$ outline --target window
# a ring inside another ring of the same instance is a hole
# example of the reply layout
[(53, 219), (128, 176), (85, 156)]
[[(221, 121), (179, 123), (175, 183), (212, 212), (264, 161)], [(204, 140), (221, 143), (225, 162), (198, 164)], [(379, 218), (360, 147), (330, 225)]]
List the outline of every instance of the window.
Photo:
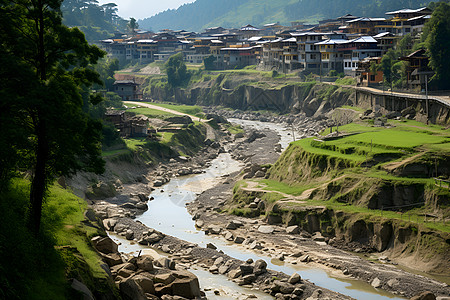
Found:
[(312, 59), (316, 59), (316, 54), (311, 54), (310, 57)]
[(370, 81), (375, 81), (375, 75), (370, 75)]

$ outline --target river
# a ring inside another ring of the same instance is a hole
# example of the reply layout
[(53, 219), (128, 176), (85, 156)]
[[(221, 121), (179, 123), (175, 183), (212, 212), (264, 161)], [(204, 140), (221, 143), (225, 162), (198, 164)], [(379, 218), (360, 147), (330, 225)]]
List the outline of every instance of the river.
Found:
[[(192, 201), (202, 192), (212, 187), (220, 177), (238, 171), (242, 168), (242, 164), (234, 159), (227, 153), (223, 153), (211, 162), (211, 166), (205, 170), (205, 173), (174, 178), (163, 187), (155, 189), (150, 196), (155, 199), (148, 203), (148, 210), (136, 218), (136, 220), (167, 235), (173, 236), (205, 247), (207, 243), (212, 243), (229, 256), (245, 261), (249, 258), (255, 259), (264, 259), (268, 264), (268, 268), (291, 275), (296, 272), (300, 274), (302, 278), (314, 283), (318, 286), (358, 299), (404, 299), (384, 291), (373, 288), (370, 284), (357, 280), (335, 278), (324, 270), (303, 265), (294, 265), (275, 260), (268, 256), (262, 256), (239, 245), (227, 241), (220, 237), (205, 235), (203, 231), (196, 229), (195, 223), (186, 208), (186, 204)], [(224, 290), (237, 290), (243, 295), (250, 292), (228, 280), (226, 276), (214, 275), (202, 270), (191, 270), (198, 276), (202, 286), (206, 282), (210, 282), (214, 289), (220, 287)], [(281, 137), (280, 143), (284, 150), (293, 138), (290, 131), (277, 124), (266, 123), (251, 121), (231, 120), (246, 127), (253, 126), (257, 128), (268, 128), (277, 131)], [(128, 240), (121, 239), (121, 247), (120, 251), (129, 250), (139, 246), (131, 246)], [(230, 293), (224, 293), (223, 299), (232, 297)], [(221, 298), (222, 296), (211, 295), (207, 293), (210, 298)], [(259, 293), (258, 298), (263, 297)], [(255, 294), (252, 289), (250, 293)]]

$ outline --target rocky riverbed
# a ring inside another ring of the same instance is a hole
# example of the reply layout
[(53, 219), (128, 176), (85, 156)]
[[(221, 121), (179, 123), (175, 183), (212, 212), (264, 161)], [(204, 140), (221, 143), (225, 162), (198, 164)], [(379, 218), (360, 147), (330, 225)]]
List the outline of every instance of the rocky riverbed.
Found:
[[(119, 195), (100, 201), (95, 201), (93, 206), (98, 216), (102, 218), (106, 229), (117, 233), (133, 243), (150, 246), (169, 254), (167, 260), (157, 263), (157, 257), (149, 257), (152, 262), (172, 271), (198, 267), (213, 273), (223, 274), (238, 284), (262, 290), (280, 299), (345, 299), (350, 298), (317, 286), (295, 274), (286, 274), (268, 269), (266, 260), (238, 260), (218, 251), (212, 242), (204, 247), (169, 236), (133, 220), (147, 209), (147, 202), (153, 200), (147, 196), (151, 190), (162, 186), (175, 176), (182, 176), (202, 173), (220, 153), (228, 152), (245, 165), (243, 174), (236, 172), (217, 181), (208, 183), (208, 188), (193, 202), (189, 203), (188, 209), (196, 221), (196, 225), (207, 234), (214, 235), (245, 248), (251, 249), (254, 253), (293, 265), (306, 265), (324, 269), (338, 277), (350, 279), (354, 278), (367, 282), (377, 289), (383, 289), (404, 297), (411, 297), (428, 290), (442, 298), (450, 296), (450, 290), (447, 285), (424, 277), (411, 274), (400, 270), (391, 264), (388, 258), (380, 257), (375, 261), (332, 247), (330, 241), (317, 234), (303, 232), (297, 226), (286, 227), (270, 224), (269, 220), (241, 218), (219, 212), (232, 195), (233, 183), (244, 176), (249, 177), (265, 177), (265, 168), (259, 165), (275, 162), (282, 149), (277, 145), (279, 136), (275, 132), (268, 130), (252, 130), (245, 135), (231, 136), (222, 132), (220, 141), (210, 141), (207, 148), (198, 156), (190, 158), (180, 157), (160, 165), (145, 176), (141, 183), (118, 185)], [(111, 270), (119, 287), (129, 285), (130, 279), (142, 272), (133, 258), (121, 255)], [(329, 125), (322, 119), (311, 120), (306, 118), (299, 118), (298, 127), (303, 122), (309, 122), (304, 135), (315, 135), (321, 129)], [(287, 124), (292, 123), (287, 117), (277, 120), (255, 114), (240, 115), (232, 114), (231, 117), (255, 118), (261, 121), (282, 121)], [(148, 299), (153, 299), (150, 295), (169, 297), (187, 297), (175, 293), (168, 287), (166, 293), (142, 293)], [(135, 265), (133, 272), (123, 272), (118, 278), (119, 270), (127, 266), (133, 269), (128, 263)], [(194, 283), (195, 294), (189, 294), (193, 297), (202, 297), (203, 293), (197, 291)], [(147, 278), (154, 282), (154, 274), (146, 274)], [(172, 274), (172, 278), (178, 279), (178, 275)], [(255, 201), (256, 208), (261, 204)], [(193, 276), (179, 275), (191, 278)], [(159, 285), (164, 292), (163, 286)]]

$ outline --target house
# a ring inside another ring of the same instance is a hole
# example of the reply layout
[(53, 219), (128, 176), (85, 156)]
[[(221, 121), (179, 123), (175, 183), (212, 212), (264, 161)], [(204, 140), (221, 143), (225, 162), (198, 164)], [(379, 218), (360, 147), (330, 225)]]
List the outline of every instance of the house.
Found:
[(236, 45), (220, 49), (220, 54), (223, 58), (223, 63), (226, 68), (232, 68), (236, 67), (241, 68), (250, 65), (254, 65), (257, 63), (256, 58), (256, 54), (259, 49), (258, 46), (251, 47), (248, 45)]
[(388, 31), (388, 29), (391, 25), (390, 21), (386, 20), (386, 18), (369, 18), (363, 17), (346, 21), (346, 33), (362, 36), (375, 35), (382, 32)]
[(356, 76), (356, 71), (358, 67), (359, 62), (368, 57), (377, 57), (381, 56), (381, 51), (377, 45), (377, 41), (373, 37), (369, 36), (363, 36), (348, 41), (344, 43), (338, 44), (338, 51), (343, 54), (343, 67), (345, 75)]
[(343, 73), (343, 55), (342, 51), (339, 51), (339, 45), (349, 42), (348, 41), (345, 34), (333, 33), (323, 35), (329, 39), (327, 39), (314, 44), (319, 47), (321, 61), (320, 64), (320, 69), (319, 73), (322, 75), (324, 74), (328, 74), (331, 70), (335, 70), (339, 73)]
[(356, 70), (356, 74), (357, 82), (358, 86), (364, 86), (369, 87), (367, 86), (377, 85), (383, 81), (383, 72), (380, 70), (373, 70), (372, 65), (374, 64), (379, 65), (381, 62), (381, 57), (367, 57), (360, 61)]
[(113, 86), (114, 92), (118, 94), (122, 99), (123, 101), (134, 100), (141, 100), (142, 98), (142, 94), (139, 90), (139, 84), (138, 84), (133, 80), (119, 80), (114, 82)]
[(408, 88), (413, 90), (417, 90), (421, 91), (426, 89), (426, 83), (429, 79), (434, 73), (428, 65), (429, 61), (429, 57), (425, 55), (426, 51), (427, 50), (421, 49), (412, 53), (405, 57), (401, 57), (400, 60), (409, 62), (406, 70), (407, 84)]
[(381, 50), (381, 55), (384, 55), (389, 49), (393, 48), (396, 44), (396, 42), (399, 38), (398, 36), (390, 32), (384, 32), (378, 34), (372, 37), (377, 41), (377, 47)]
[(126, 49), (127, 41), (126, 43), (124, 39), (108, 39), (100, 41), (100, 48), (105, 51), (107, 52), (107, 57), (113, 59), (118, 59), (120, 63), (122, 63), (126, 61)]
[(298, 47), (298, 59), (300, 64), (300, 68), (304, 69), (306, 71), (310, 72), (319, 73), (321, 66), (321, 59), (320, 46), (315, 44), (325, 39), (324, 38), (324, 33), (316, 32), (302, 32), (300, 33), (294, 32), (290, 34), (296, 38)]
[(113, 110), (107, 110), (104, 117), (105, 117), (105, 120), (113, 124), (118, 128), (125, 122), (125, 111)]
[(260, 35), (260, 33), (262, 30), (255, 27), (249, 24), (245, 26), (244, 26), (239, 29), (239, 34), (241, 38), (242, 39), (246, 39), (250, 38), (254, 36)]
[(425, 23), (430, 17), (432, 12), (428, 7), (424, 7), (417, 9), (405, 9), (389, 12), (385, 14), (394, 16), (389, 20), (392, 24), (392, 33), (393, 33), (399, 36), (403, 36), (409, 33), (414, 36), (421, 33)]

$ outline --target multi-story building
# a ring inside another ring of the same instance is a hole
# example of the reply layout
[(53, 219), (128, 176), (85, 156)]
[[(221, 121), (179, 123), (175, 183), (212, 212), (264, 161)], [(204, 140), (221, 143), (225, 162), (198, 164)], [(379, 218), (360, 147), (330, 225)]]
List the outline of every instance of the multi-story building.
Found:
[(381, 51), (377, 45), (377, 41), (373, 37), (369, 36), (363, 36), (348, 41), (344, 43), (338, 44), (338, 51), (343, 54), (343, 69), (345, 75), (355, 76), (358, 66), (359, 62), (368, 57), (376, 57), (381, 56)]
[(321, 59), (320, 46), (316, 44), (324, 39), (324, 33), (312, 32), (305, 32), (303, 33), (291, 33), (292, 36), (296, 38), (298, 47), (298, 54), (299, 66), (306, 71), (309, 72), (319, 73), (320, 71)]
[(319, 49), (321, 57), (320, 69), (319, 73), (322, 75), (324, 74), (328, 74), (331, 70), (335, 70), (339, 73), (344, 72), (343, 67), (343, 53), (339, 49), (339, 45), (349, 42), (346, 38), (345, 34), (327, 34), (328, 39), (322, 41), (315, 44)]
[(392, 24), (392, 33), (393, 33), (399, 36), (403, 36), (409, 34), (416, 36), (421, 33), (424, 26), (425, 22), (429, 19), (432, 12), (429, 8), (425, 7), (417, 9), (405, 9), (389, 12), (385, 14), (394, 16), (389, 20)]

